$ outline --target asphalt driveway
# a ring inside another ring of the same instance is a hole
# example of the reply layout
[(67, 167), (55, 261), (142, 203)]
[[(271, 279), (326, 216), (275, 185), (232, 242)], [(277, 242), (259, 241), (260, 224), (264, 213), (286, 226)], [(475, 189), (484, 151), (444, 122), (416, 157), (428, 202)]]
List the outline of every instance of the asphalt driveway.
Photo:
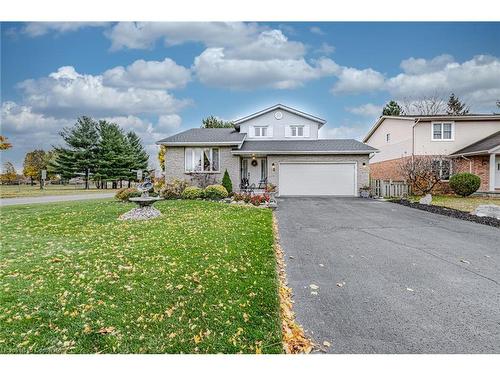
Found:
[(285, 254), (289, 284), (293, 289), (297, 319), (317, 343), (330, 342), (331, 346), (325, 349), (331, 353), (500, 353), (500, 229), (429, 213), (390, 203), (356, 198), (281, 198), (277, 212), (281, 241)]

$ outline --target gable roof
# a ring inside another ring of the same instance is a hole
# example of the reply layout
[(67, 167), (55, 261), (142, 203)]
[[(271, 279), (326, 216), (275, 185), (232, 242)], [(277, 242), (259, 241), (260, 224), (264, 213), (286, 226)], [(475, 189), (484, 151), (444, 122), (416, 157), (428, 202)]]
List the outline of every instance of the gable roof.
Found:
[(454, 156), (476, 154), (483, 153), (487, 153), (491, 150), (500, 147), (500, 131), (495, 133), (488, 136), (465, 147), (451, 154)]
[(403, 120), (424, 121), (438, 121), (443, 120), (458, 121), (477, 120), (475, 121), (492, 120), (500, 120), (500, 114), (479, 114), (453, 115), (449, 115), (444, 114), (440, 115), (408, 115), (390, 116), (384, 115), (379, 117), (379, 118), (368, 132), (366, 136), (364, 137), (363, 142), (367, 142), (368, 140), (382, 123), (386, 119), (398, 119)]
[(245, 141), (239, 149), (232, 152), (235, 154), (250, 154), (255, 153), (278, 154), (316, 153), (329, 154), (367, 154), (377, 152), (377, 149), (369, 146), (353, 139), (318, 139), (316, 140), (275, 140), (253, 141)]
[(246, 135), (245, 133), (240, 133), (236, 130), (232, 128), (193, 128), (160, 140), (156, 142), (156, 144), (171, 145), (178, 145), (176, 146), (185, 145), (241, 145)]
[(269, 107), (258, 112), (252, 114), (233, 121), (235, 128), (238, 129), (240, 124), (254, 118), (275, 110), (280, 109), (293, 113), (297, 115), (319, 123), (320, 125), (319, 127), (326, 123), (326, 120), (320, 118), (312, 115), (290, 107), (286, 106), (282, 104), (276, 104), (276, 105)]

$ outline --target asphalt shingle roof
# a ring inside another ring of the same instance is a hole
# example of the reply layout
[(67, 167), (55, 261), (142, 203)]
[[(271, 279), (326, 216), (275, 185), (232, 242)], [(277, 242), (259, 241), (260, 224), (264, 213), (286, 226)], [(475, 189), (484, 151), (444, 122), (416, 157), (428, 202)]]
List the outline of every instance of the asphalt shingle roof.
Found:
[(158, 144), (167, 143), (203, 143), (201, 142), (211, 143), (224, 142), (222, 143), (234, 142), (234, 144), (239, 144), (244, 139), (245, 135), (244, 133), (240, 133), (233, 128), (193, 128), (163, 139), (157, 142)]
[(355, 152), (368, 153), (377, 151), (376, 149), (353, 139), (319, 139), (317, 140), (278, 140), (256, 141), (245, 141), (242, 147), (236, 151), (243, 152), (315, 152)]
[(500, 131), (467, 146), (451, 154), (453, 155), (457, 155), (477, 152), (486, 151), (496, 147), (500, 145)]

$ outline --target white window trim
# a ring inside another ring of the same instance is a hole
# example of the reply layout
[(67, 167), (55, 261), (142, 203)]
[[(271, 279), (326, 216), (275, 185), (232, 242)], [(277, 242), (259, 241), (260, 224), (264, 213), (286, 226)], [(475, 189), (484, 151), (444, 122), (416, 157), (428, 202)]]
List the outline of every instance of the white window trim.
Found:
[[(448, 182), (453, 173), (452, 172), (452, 168), (453, 164), (451, 159), (436, 159), (433, 161), (439, 161), (439, 176), (442, 182)], [(444, 161), (448, 161), (449, 163), (449, 175), (448, 179), (443, 179), (441, 178), (442, 174), (442, 162)]]
[[(185, 173), (208, 173), (206, 174), (215, 173), (220, 173), (220, 148), (218, 147), (186, 147), (184, 151), (184, 161)], [(195, 154), (195, 150), (201, 150), (203, 157), (203, 150), (207, 148), (210, 150), (210, 160), (213, 160), (213, 149), (217, 149), (218, 151), (218, 170), (212, 171), (203, 171), (205, 170), (198, 171), (194, 170), (194, 166), (195, 160), (194, 156)], [(187, 150), (191, 150), (192, 156), (192, 170), (187, 170), (186, 167), (186, 153), (189, 151)]]
[[(293, 138), (305, 138), (305, 125), (289, 125), (290, 131), (290, 137)], [(297, 135), (293, 135), (293, 128), (302, 128), (302, 136)]]
[[(455, 140), (455, 122), (453, 121), (438, 121), (434, 122), (431, 122), (431, 141), (436, 142), (450, 142)], [(451, 124), (451, 138), (449, 139), (442, 139), (444, 138), (439, 139), (435, 139), (434, 137), (434, 133), (433, 129), (435, 124), (440, 124), (441, 126), (441, 137), (443, 137), (444, 133), (444, 128), (443, 124), (447, 123), (445, 124)]]
[[(269, 126), (265, 125), (259, 126), (261, 125), (257, 125), (253, 127), (253, 136), (256, 138), (268, 138), (270, 137), (269, 132)], [(257, 135), (256, 132), (257, 129), (262, 129), (265, 128), (266, 130), (266, 134), (265, 136), (261, 135)]]

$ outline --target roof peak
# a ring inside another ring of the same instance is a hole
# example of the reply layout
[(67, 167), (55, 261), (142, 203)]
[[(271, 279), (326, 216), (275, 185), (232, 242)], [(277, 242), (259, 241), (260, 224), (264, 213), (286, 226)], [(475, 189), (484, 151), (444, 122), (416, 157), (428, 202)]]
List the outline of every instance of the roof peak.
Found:
[(233, 121), (235, 128), (238, 129), (240, 124), (254, 118), (269, 112), (277, 109), (281, 109), (295, 114), (309, 119), (317, 122), (321, 124), (320, 126), (326, 123), (326, 120), (291, 107), (285, 105), (280, 103), (274, 105), (246, 116), (240, 118)]

